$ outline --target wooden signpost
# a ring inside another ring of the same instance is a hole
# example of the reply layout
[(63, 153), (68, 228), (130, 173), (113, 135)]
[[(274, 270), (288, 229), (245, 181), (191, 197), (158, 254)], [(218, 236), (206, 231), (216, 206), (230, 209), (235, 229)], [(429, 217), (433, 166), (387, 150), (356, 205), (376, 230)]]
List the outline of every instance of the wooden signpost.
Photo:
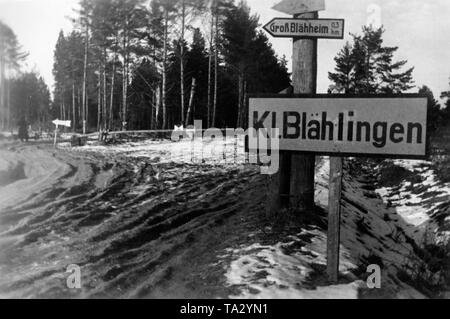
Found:
[(70, 129), (71, 125), (71, 121), (64, 121), (57, 119), (52, 122), (55, 126), (54, 146), (55, 148), (56, 146), (57, 141), (57, 137), (58, 127), (60, 126), (69, 127)]
[[(314, 205), (315, 163), (315, 155), (295, 154), (287, 152), (280, 153), (280, 169), (279, 194), (288, 195), (290, 204), (302, 210), (313, 209)], [(317, 90), (317, 38), (304, 38), (297, 36), (293, 38), (293, 81), (294, 93), (299, 94), (315, 94)], [(318, 12), (325, 9), (325, 0), (284, 0), (272, 8), (275, 10), (284, 13), (292, 15), (294, 19), (318, 19)], [(280, 198), (278, 201), (283, 202)]]
[[(274, 37), (286, 37), (293, 38), (293, 87), (295, 96), (249, 99), (249, 109), (250, 129), (255, 123), (266, 128), (279, 128), (282, 135), (280, 139), (280, 168), (276, 179), (272, 181), (272, 189), (277, 188), (277, 196), (270, 196), (271, 200), (270, 207), (284, 208), (287, 196), (291, 206), (304, 210), (314, 209), (314, 193), (315, 155), (330, 155), (330, 174), (327, 254), (327, 273), (331, 282), (338, 282), (339, 260), (341, 194), (344, 156), (375, 156), (415, 158), (423, 158), (426, 154), (427, 99), (419, 96), (408, 96), (396, 97), (378, 96), (378, 99), (361, 97), (325, 96), (317, 96), (317, 38), (344, 39), (344, 19), (318, 19), (318, 12), (325, 9), (325, 0), (283, 0), (272, 9), (294, 16), (291, 18), (275, 18), (264, 26), (265, 30)], [(298, 94), (309, 95), (309, 98)]]
[(338, 277), (339, 255), (340, 202), (342, 183), (342, 157), (370, 157), (422, 159), (426, 157), (427, 143), (427, 98), (417, 94), (408, 94), (392, 96), (383, 95), (357, 96), (314, 94), (316, 95), (279, 95), (260, 97), (256, 96), (249, 99), (249, 108), (250, 128), (262, 127), (268, 130), (278, 127), (280, 134), (279, 147), (282, 152), (300, 152), (299, 154), (325, 155), (330, 156), (330, 168), (327, 264), (330, 280), (336, 282)]

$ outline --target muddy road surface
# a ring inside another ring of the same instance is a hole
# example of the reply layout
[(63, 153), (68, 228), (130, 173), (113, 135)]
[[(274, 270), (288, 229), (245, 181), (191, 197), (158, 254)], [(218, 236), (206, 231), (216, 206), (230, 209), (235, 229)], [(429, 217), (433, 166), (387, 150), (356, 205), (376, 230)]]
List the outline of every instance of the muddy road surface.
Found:
[[(179, 297), (225, 297), (232, 292), (223, 287), (223, 266), (214, 263), (221, 248), (232, 246), (244, 238), (245, 231), (240, 231), (251, 224), (255, 215), (261, 211), (263, 182), (256, 167), (238, 165), (230, 166), (195, 164), (161, 160), (161, 152), (152, 156), (127, 156), (122, 153), (111, 154), (93, 151), (77, 152), (61, 149), (55, 150), (45, 144), (31, 144), (3, 143), (0, 148), (0, 296), (4, 298), (19, 297), (36, 298)], [(82, 289), (67, 288), (67, 267), (72, 264), (80, 266)]]

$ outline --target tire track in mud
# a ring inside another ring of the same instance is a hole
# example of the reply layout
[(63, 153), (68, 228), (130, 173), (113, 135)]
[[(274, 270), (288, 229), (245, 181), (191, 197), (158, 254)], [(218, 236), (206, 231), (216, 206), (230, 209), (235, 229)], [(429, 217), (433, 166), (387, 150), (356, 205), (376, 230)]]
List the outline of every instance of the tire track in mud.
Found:
[[(49, 176), (41, 173), (43, 169), (39, 167), (41, 175), (33, 179), (37, 184), (25, 190), (31, 193), (19, 197), (27, 200), (0, 210), (0, 296), (12, 297), (87, 297), (122, 296), (126, 294), (143, 294), (134, 291), (134, 287), (142, 281), (142, 277), (157, 281), (169, 275), (160, 269), (172, 269), (164, 263), (181, 258), (187, 245), (192, 245), (199, 233), (216, 225), (220, 225), (247, 205), (241, 198), (251, 182), (259, 177), (255, 168), (230, 167), (173, 163), (159, 163), (158, 159), (103, 156), (95, 152), (75, 153), (59, 151), (55, 153), (50, 149), (34, 146), (22, 146), (8, 151), (10, 157), (24, 158), (29, 171), (47, 161), (56, 163)], [(76, 292), (67, 290), (64, 275), (67, 265), (75, 263), (81, 266), (84, 280), (83, 290)], [(28, 155), (34, 152), (35, 156)]]

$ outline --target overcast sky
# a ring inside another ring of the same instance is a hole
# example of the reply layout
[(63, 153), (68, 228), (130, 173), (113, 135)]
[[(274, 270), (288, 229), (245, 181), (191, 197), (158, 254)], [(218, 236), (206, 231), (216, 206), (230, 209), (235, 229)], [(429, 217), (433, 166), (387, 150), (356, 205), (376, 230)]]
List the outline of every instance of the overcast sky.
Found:
[[(438, 98), (441, 92), (449, 89), (450, 67), (450, 1), (446, 0), (326, 0), (327, 9), (319, 14), (321, 18), (344, 18), (346, 23), (346, 38), (342, 40), (319, 40), (318, 83), (318, 93), (326, 93), (329, 84), (327, 72), (333, 70), (334, 64), (333, 58), (340, 49), (350, 37), (348, 33), (356, 33), (360, 32), (362, 25), (366, 24), (371, 12), (376, 8), (380, 9), (381, 22), (385, 27), (385, 44), (391, 46), (399, 46), (396, 59), (405, 59), (409, 61), (408, 66), (415, 66), (414, 78), (417, 86), (426, 85), (430, 86)], [(66, 17), (74, 15), (72, 10), (79, 0), (0, 0), (0, 19), (6, 23), (14, 30), (25, 50), (30, 53), (27, 68), (32, 69), (40, 73), (50, 86), (54, 83), (52, 73), (54, 47), (60, 30), (71, 30), (71, 24)], [(261, 24), (265, 24), (275, 17), (287, 17), (283, 14), (269, 9), (280, 0), (247, 0), (253, 11), (259, 15)], [(292, 40), (270, 38), (277, 53), (290, 59), (292, 54)]]

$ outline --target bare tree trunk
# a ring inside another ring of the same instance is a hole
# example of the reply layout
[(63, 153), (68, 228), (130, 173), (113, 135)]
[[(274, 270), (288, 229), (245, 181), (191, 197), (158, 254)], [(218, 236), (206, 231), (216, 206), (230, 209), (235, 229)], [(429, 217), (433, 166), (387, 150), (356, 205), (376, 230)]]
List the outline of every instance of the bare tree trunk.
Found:
[(82, 119), (83, 121), (82, 114), (82, 96), (80, 87), (78, 85), (77, 90), (77, 99), (78, 113), (81, 126), (82, 124)]
[(163, 56), (162, 89), (162, 108), (163, 114), (162, 129), (166, 129), (167, 127), (167, 111), (166, 107), (167, 107), (166, 103), (167, 83), (167, 57), (168, 43), (167, 45), (168, 39), (168, 25), (169, 13), (167, 8), (165, 8), (165, 12), (164, 35)]
[(194, 78), (192, 78), (191, 92), (190, 95), (189, 104), (186, 119), (184, 124), (186, 128), (189, 124), (189, 122), (193, 106), (196, 89), (196, 79)]
[(116, 70), (116, 64), (117, 56), (115, 52), (114, 55), (113, 67), (112, 71), (111, 80), (110, 101), (109, 119), (109, 123), (108, 127), (110, 131), (112, 129), (113, 121), (113, 113), (114, 93), (115, 80)]
[(106, 129), (107, 125), (107, 84), (106, 65), (106, 58), (107, 60), (106, 48), (104, 51), (103, 70), (103, 129)]
[(68, 120), (67, 114), (68, 114), (67, 110), (69, 109), (66, 106), (66, 102), (67, 101), (63, 100), (63, 119), (64, 121)]
[(88, 112), (88, 108), (87, 103), (88, 105), (87, 92), (87, 73), (88, 59), (89, 37), (89, 28), (90, 27), (86, 26), (85, 35), (85, 48), (84, 57), (83, 78), (83, 104), (82, 108), (83, 112), (82, 114), (83, 124), (83, 134), (86, 134), (87, 116)]
[[(122, 104), (123, 102), (122, 108), (123, 106), (122, 113), (122, 130), (125, 131), (127, 130), (127, 100), (128, 78), (128, 40), (127, 27), (126, 28), (125, 26), (124, 33), (123, 45), (124, 55), (123, 76), (123, 89)], [(126, 20), (126, 26), (127, 26), (128, 23)]]
[(219, 31), (218, 26), (219, 28), (219, 16), (216, 12), (215, 23), (215, 40), (214, 61), (214, 97), (213, 108), (212, 123), (212, 127), (215, 127), (216, 115), (217, 104), (218, 86), (218, 54), (219, 46), (218, 41), (219, 37), (218, 35)]
[(98, 96), (97, 115), (97, 129), (98, 133), (100, 130), (101, 120), (102, 104), (101, 106), (102, 101), (101, 90), (102, 92), (101, 83), (101, 67), (99, 67), (98, 84)]
[(242, 120), (243, 96), (244, 76), (242, 71), (239, 71), (238, 80), (238, 87), (239, 91), (238, 98), (238, 117), (236, 126), (237, 128), (242, 127)]
[(63, 94), (62, 109), (62, 116), (61, 120), (64, 120), (62, 121), (66, 120), (65, 115), (66, 111), (65, 113), (65, 107), (64, 94)]
[(243, 89), (242, 107), (241, 124), (240, 128), (246, 128), (247, 126), (248, 117), (247, 100), (248, 88), (248, 84), (247, 80), (244, 80)]
[(158, 128), (159, 126), (159, 122), (160, 110), (162, 102), (162, 88), (159, 84), (158, 87), (158, 89), (156, 97), (156, 101), (155, 116), (155, 128)]
[(153, 130), (154, 116), (154, 111), (156, 100), (156, 90), (152, 92), (151, 102), (150, 117), (150, 130)]
[(10, 80), (9, 78), (6, 82), (5, 80), (6, 94), (6, 99), (7, 117), (7, 121), (6, 125), (8, 130), (12, 129), (11, 128), (11, 106), (10, 93), (11, 95), (10, 88)]
[(209, 129), (210, 125), (211, 105), (212, 95), (212, 73), (213, 53), (213, 49), (214, 27), (214, 19), (212, 14), (211, 18), (211, 22), (210, 29), (211, 27), (210, 42), (209, 54), (208, 71), (208, 90), (207, 111), (207, 126)]
[[(70, 121), (71, 119), (70, 103), (65, 104), (65, 120)], [(43, 112), (41, 113), (43, 114)], [(43, 119), (43, 115), (42, 116)]]
[(76, 112), (75, 95), (75, 83), (72, 83), (72, 110), (73, 114), (72, 119), (72, 131), (75, 132), (76, 128)]
[(184, 123), (185, 121), (185, 96), (184, 69), (184, 47), (185, 31), (186, 9), (185, 0), (182, 0), (182, 22), (181, 31), (180, 52), (180, 81), (181, 89), (180, 87), (181, 97), (181, 122)]
[(124, 62), (123, 70), (122, 85), (122, 118), (121, 116), (122, 122), (122, 130), (126, 132), (127, 126), (126, 120), (127, 118), (127, 70), (126, 62)]

